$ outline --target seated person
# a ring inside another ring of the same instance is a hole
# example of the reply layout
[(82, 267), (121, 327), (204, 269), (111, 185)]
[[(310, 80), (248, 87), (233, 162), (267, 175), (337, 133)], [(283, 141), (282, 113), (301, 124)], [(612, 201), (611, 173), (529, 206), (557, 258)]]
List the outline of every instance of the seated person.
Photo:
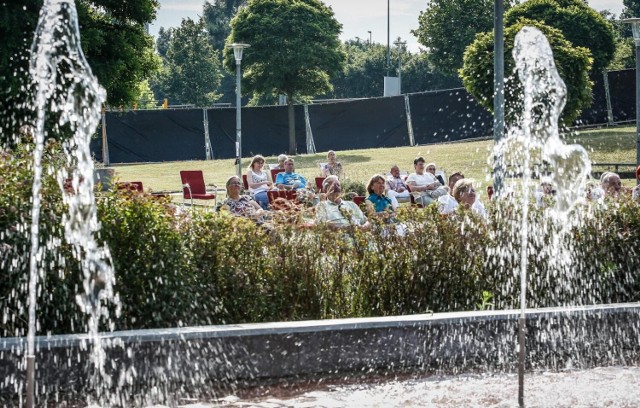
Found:
[(338, 177), (334, 175), (330, 175), (323, 181), (323, 190), (326, 191), (326, 200), (321, 201), (316, 208), (316, 222), (326, 224), (332, 228), (338, 229), (354, 225), (368, 228), (369, 224), (365, 216), (358, 206), (352, 201), (346, 201), (341, 199), (342, 190)]
[(386, 194), (389, 198), (391, 200), (393, 209), (396, 210), (399, 205), (398, 199), (405, 200), (410, 200), (410, 194), (404, 181), (400, 175), (400, 171), (398, 165), (393, 165), (390, 170), (391, 175), (387, 178), (386, 185)]
[(481, 204), (477, 205), (478, 202), (472, 179), (466, 179), (462, 178), (456, 182), (453, 188), (453, 196), (459, 205), (467, 209), (471, 209), (473, 212), (479, 214), (483, 218), (487, 219), (487, 215), (483, 205)]
[(425, 159), (422, 157), (417, 157), (414, 161), (415, 172), (408, 176), (406, 183), (410, 188), (413, 195), (417, 203), (426, 206), (436, 200), (440, 197), (448, 193), (445, 187), (441, 185), (434, 175), (425, 171)]
[(335, 175), (341, 178), (342, 176), (342, 167), (341, 163), (336, 160), (336, 154), (333, 150), (329, 150), (327, 154), (327, 158), (328, 162), (323, 166), (322, 171), (322, 177), (326, 177), (330, 175)]
[(224, 201), (218, 203), (217, 208), (218, 211), (227, 211), (236, 216), (247, 217), (257, 222), (261, 223), (267, 214), (260, 206), (260, 205), (249, 196), (240, 194), (242, 187), (242, 181), (236, 176), (231, 176), (226, 183), (227, 197)]
[(283, 170), (285, 169), (284, 164), (285, 162), (288, 158), (288, 156), (284, 154), (280, 154), (278, 157), (278, 164), (273, 168)]
[(282, 189), (289, 190), (293, 190), (304, 189), (307, 183), (306, 179), (301, 175), (294, 172), (295, 168), (294, 159), (292, 158), (287, 158), (284, 163), (285, 168), (285, 172), (279, 173), (276, 177), (275, 183), (277, 188)]
[(430, 173), (439, 181), (441, 185), (445, 185), (445, 182), (441, 175), (436, 175), (436, 166), (433, 162), (426, 165), (426, 171)]
[(393, 211), (393, 208), (391, 199), (385, 195), (385, 178), (381, 175), (374, 175), (370, 180), (367, 186), (367, 191), (369, 195), (366, 200), (367, 208), (371, 210), (372, 213), (381, 213)]
[(260, 155), (255, 155), (247, 170), (247, 182), (249, 191), (253, 199), (258, 202), (263, 209), (267, 210), (269, 204), (267, 195), (267, 191), (272, 188), (273, 184), (269, 179), (267, 174), (263, 169), (265, 161), (264, 157)]
[(459, 180), (464, 179), (464, 175), (459, 172), (451, 174), (448, 181), (449, 193), (438, 198), (438, 205), (440, 213), (444, 214), (448, 214), (453, 212), (458, 208), (458, 203), (453, 195), (453, 189), (455, 185)]
[(613, 172), (604, 172), (600, 178), (600, 186), (596, 186), (589, 189), (587, 193), (587, 197), (591, 200), (599, 202), (603, 201), (605, 197), (617, 197), (620, 193), (622, 189), (622, 185), (621, 180), (618, 174)]
[(536, 200), (537, 205), (542, 208), (546, 206), (545, 197), (552, 197), (555, 193), (551, 180), (547, 178), (543, 178), (541, 181), (540, 186), (534, 193), (534, 196)]

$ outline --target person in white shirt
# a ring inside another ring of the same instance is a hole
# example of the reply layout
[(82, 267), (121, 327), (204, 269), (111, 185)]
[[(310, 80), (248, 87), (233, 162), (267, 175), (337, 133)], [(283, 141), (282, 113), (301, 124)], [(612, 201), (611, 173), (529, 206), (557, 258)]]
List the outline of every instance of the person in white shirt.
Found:
[[(451, 175), (448, 180), (449, 194), (438, 198), (438, 204), (440, 213), (445, 214), (449, 214), (455, 212), (459, 205), (459, 201), (454, 197), (454, 190), (459, 181), (464, 180), (464, 174), (457, 172)], [(470, 183), (465, 183), (464, 186), (473, 190), (473, 194), (474, 200), (471, 206), (472, 211), (476, 212), (484, 218), (487, 216), (485, 208), (481, 201), (477, 199), (477, 195), (472, 184), (474, 180), (466, 179)], [(467, 201), (471, 195), (471, 192), (464, 197)]]
[(267, 174), (263, 169), (265, 161), (264, 157), (260, 155), (256, 155), (252, 160), (247, 170), (247, 185), (252, 198), (259, 203), (263, 210), (267, 210), (269, 204), (267, 195), (267, 191), (273, 187), (273, 183), (269, 179)]
[(425, 207), (442, 196), (447, 194), (447, 190), (436, 178), (434, 174), (425, 171), (425, 160), (423, 157), (419, 157), (414, 160), (414, 166), (415, 172), (408, 176), (406, 183), (415, 199), (416, 203), (421, 204)]
[(488, 217), (484, 207), (477, 199), (475, 188), (473, 187), (474, 179), (460, 179), (455, 184), (453, 188), (453, 195), (458, 204), (459, 205), (471, 210), (485, 219)]

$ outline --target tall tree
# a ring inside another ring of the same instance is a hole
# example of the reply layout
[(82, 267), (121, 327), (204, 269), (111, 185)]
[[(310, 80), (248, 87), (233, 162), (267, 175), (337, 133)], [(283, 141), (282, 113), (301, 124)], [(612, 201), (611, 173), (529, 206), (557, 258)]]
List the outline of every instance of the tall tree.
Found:
[(590, 50), (593, 58), (592, 71), (598, 73), (605, 69), (612, 59), (615, 51), (615, 43), (613, 27), (604, 17), (590, 7), (582, 0), (529, 0), (510, 9), (505, 15), (505, 26), (513, 25), (523, 18), (538, 21), (548, 26), (553, 27), (561, 31), (566, 39), (576, 46), (584, 47)]
[(237, 13), (240, 7), (246, 4), (246, 0), (212, 0), (211, 2), (205, 1), (203, 8), (203, 19), (207, 30), (211, 38), (212, 45), (215, 49), (222, 50), (225, 45), (225, 41), (231, 31), (230, 23), (232, 19)]
[[(428, 48), (429, 57), (435, 69), (445, 74), (457, 77), (457, 71), (462, 67), (465, 48), (473, 41), (476, 34), (492, 30), (493, 20), (494, 0), (433, 0), (428, 3), (427, 10), (420, 12), (418, 20), (419, 24), (418, 28), (412, 31), (420, 43)], [(507, 0), (504, 8), (508, 8), (511, 2)]]
[[(242, 7), (231, 23), (232, 30), (226, 44), (237, 42), (249, 43), (252, 47), (245, 52), (242, 63), (245, 81), (243, 89), (246, 93), (283, 94), (287, 96), (289, 119), (289, 154), (296, 154), (294, 104), (295, 98), (325, 93), (331, 90), (330, 79), (342, 70), (344, 55), (340, 47), (339, 35), (341, 30), (341, 24), (337, 22), (331, 9), (318, 0), (250, 0), (246, 7)], [(231, 72), (236, 67), (232, 50), (226, 48), (224, 64)]]
[[(159, 61), (153, 51), (153, 39), (145, 32), (145, 24), (153, 21), (158, 7), (158, 0), (130, 0), (125, 2), (100, 0), (76, 0), (83, 50), (93, 72), (107, 92), (107, 103), (114, 105), (128, 104), (136, 98), (139, 84), (149, 77), (159, 66)], [(0, 5), (0, 81), (3, 85), (0, 91), (0, 111), (7, 113), (0, 116), (0, 128), (3, 132), (0, 138), (5, 139), (6, 133), (15, 134), (15, 127), (21, 123), (29, 123), (32, 119), (30, 110), (16, 106), (29, 100), (28, 86), (30, 82), (28, 70), (30, 48), (43, 0), (4, 1)]]
[(211, 46), (204, 31), (204, 24), (201, 19), (198, 23), (188, 18), (183, 20), (180, 27), (173, 30), (166, 54), (165, 65), (165, 72), (162, 77), (162, 89), (166, 92), (164, 96), (175, 102), (186, 104), (193, 104), (197, 106), (208, 106), (217, 100), (219, 96), (216, 92), (220, 84), (221, 70), (221, 65), (218, 51)]

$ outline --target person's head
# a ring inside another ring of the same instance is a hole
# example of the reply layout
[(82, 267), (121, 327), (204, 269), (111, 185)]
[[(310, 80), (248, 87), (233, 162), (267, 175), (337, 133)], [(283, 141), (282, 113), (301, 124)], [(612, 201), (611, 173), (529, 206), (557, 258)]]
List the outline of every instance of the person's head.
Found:
[(240, 195), (240, 194), (242, 187), (242, 182), (239, 177), (235, 176), (231, 176), (227, 181), (226, 184), (227, 196), (234, 198), (235, 198)]
[(425, 165), (425, 160), (422, 156), (418, 157), (414, 160), (414, 170), (415, 168), (417, 174), (422, 174), (424, 173)]
[(287, 158), (284, 162), (285, 173), (293, 173), (295, 169), (294, 160), (293, 158)]
[(621, 179), (617, 173), (611, 172), (605, 172), (601, 177), (601, 186), (604, 191), (606, 195), (617, 195), (620, 191), (622, 187)]
[(333, 150), (329, 150), (327, 154), (327, 160), (332, 163), (336, 161), (336, 154)]
[(390, 170), (391, 175), (395, 178), (398, 178), (400, 175), (400, 170), (398, 166), (397, 165), (393, 165)]
[(322, 184), (323, 190), (327, 193), (327, 197), (330, 198), (337, 197), (341, 191), (341, 185), (339, 180), (336, 175), (331, 175), (326, 177)]
[(546, 178), (541, 179), (540, 187), (540, 191), (545, 195), (549, 195), (553, 194), (553, 185), (550, 179)]
[(476, 198), (476, 193), (474, 188), (472, 179), (459, 179), (455, 184), (453, 190), (453, 196), (459, 204), (469, 207), (475, 202)]
[(460, 172), (455, 172), (449, 176), (448, 183), (449, 188), (452, 195), (453, 195), (453, 189), (455, 185), (459, 180), (464, 179), (464, 175)]
[(284, 154), (280, 154), (278, 157), (278, 160), (279, 166), (283, 168), (284, 166), (285, 161), (288, 159), (288, 156)]
[(426, 166), (426, 171), (434, 175), (435, 175), (436, 171), (436, 167), (435, 163), (428, 163)]
[(372, 194), (383, 195), (385, 188), (385, 178), (379, 174), (375, 174), (369, 181), (367, 187), (367, 193)]
[(259, 155), (255, 155), (257, 156), (254, 156), (250, 164), (249, 168), (252, 170), (257, 171), (261, 169), (264, 164), (265, 160), (263, 156)]

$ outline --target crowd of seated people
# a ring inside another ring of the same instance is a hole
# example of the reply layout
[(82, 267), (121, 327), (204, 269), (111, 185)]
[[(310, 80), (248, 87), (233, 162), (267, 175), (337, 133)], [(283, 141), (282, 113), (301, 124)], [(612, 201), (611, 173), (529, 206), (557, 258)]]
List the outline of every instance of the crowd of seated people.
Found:
[[(436, 174), (436, 163), (426, 163), (425, 157), (417, 157), (413, 162), (414, 172), (410, 174), (402, 173), (397, 165), (392, 166), (388, 175), (375, 174), (366, 186), (367, 196), (362, 208), (352, 201), (344, 200), (341, 182), (343, 175), (343, 165), (337, 160), (335, 151), (329, 151), (327, 155), (328, 162), (321, 165), (322, 194), (316, 195), (304, 176), (295, 172), (295, 160), (283, 154), (278, 157), (278, 171), (274, 181), (270, 173), (264, 170), (265, 158), (257, 154), (252, 160), (247, 170), (246, 179), (249, 195), (242, 195), (242, 182), (235, 175), (227, 181), (227, 199), (218, 205), (218, 209), (256, 220), (262, 219), (271, 208), (267, 194), (269, 190), (294, 191), (299, 199), (312, 197), (307, 202), (315, 210), (315, 222), (326, 224), (333, 228), (341, 228), (348, 225), (368, 226), (367, 216), (385, 216), (387, 221), (393, 219), (400, 203), (412, 201), (425, 207), (432, 204), (436, 205), (440, 213), (445, 215), (455, 212), (461, 207), (486, 218), (487, 214), (485, 207), (479, 199), (472, 179), (466, 179), (460, 171), (449, 175), (446, 186), (442, 177)], [(606, 197), (615, 197), (625, 191), (618, 174), (606, 171), (600, 179), (599, 184), (589, 190), (587, 198), (593, 201), (602, 201)], [(533, 194), (539, 207), (545, 207), (555, 193), (552, 183), (549, 179), (543, 178), (538, 188)], [(630, 193), (635, 200), (640, 200), (640, 186), (636, 186)], [(640, 165), (636, 172), (636, 178), (640, 184)]]

